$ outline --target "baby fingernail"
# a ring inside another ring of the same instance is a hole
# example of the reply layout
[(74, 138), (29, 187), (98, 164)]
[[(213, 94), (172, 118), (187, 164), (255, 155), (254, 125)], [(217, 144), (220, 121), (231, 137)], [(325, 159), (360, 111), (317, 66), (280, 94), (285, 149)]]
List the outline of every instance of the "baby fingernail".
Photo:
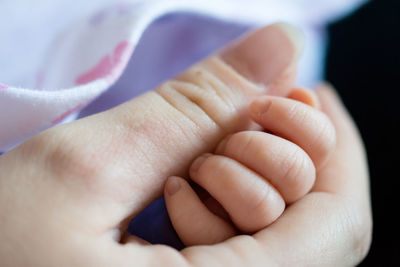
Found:
[(252, 102), (249, 109), (251, 114), (258, 117), (261, 116), (266, 113), (269, 109), (272, 103), (270, 99), (266, 98), (260, 98), (262, 99), (258, 99)]
[(181, 185), (178, 177), (177, 177), (174, 176), (169, 178), (166, 185), (166, 189), (167, 193), (171, 196), (178, 192), (181, 187)]
[(203, 154), (203, 155), (197, 158), (192, 164), (190, 168), (191, 173), (192, 172), (195, 172), (199, 170), (204, 161), (211, 155), (209, 154)]

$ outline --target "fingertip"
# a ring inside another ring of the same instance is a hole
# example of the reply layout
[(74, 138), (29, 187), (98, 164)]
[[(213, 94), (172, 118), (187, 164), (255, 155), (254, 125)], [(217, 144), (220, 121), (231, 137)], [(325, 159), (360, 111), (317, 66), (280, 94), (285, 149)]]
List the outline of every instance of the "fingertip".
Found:
[(298, 88), (294, 88), (289, 94), (287, 97), (294, 100), (298, 101), (315, 108), (320, 109), (320, 103), (316, 94), (316, 93), (308, 89), (299, 87)]
[[(335, 128), (330, 119), (325, 113), (313, 108), (305, 104), (318, 105), (317, 100), (313, 100), (313, 96), (309, 90), (299, 88), (294, 90), (292, 95), (289, 96), (295, 99), (279, 97), (263, 96), (253, 102), (250, 106), (250, 117), (267, 131), (271, 132), (280, 137), (295, 143), (309, 154), (318, 170), (333, 152), (336, 142), (336, 134)], [(321, 98), (322, 107), (330, 104)], [(334, 106), (327, 109), (334, 109)]]
[(165, 185), (165, 191), (168, 196), (172, 196), (178, 192), (181, 188), (181, 181), (182, 179), (176, 176), (172, 176), (168, 178)]
[(279, 22), (275, 24), (273, 24), (279, 27), (286, 35), (290, 40), (294, 47), (294, 52), (295, 50), (294, 57), (294, 61), (298, 61), (300, 58), (303, 52), (305, 44), (304, 37), (304, 33), (297, 27), (293, 25), (286, 22)]
[(326, 99), (328, 98), (334, 100), (336, 103), (343, 104), (342, 100), (334, 86), (330, 83), (325, 81), (316, 86), (315, 91), (318, 97)]
[(207, 159), (208, 158), (212, 156), (212, 154), (210, 153), (204, 153), (193, 161), (190, 167), (189, 171), (192, 177), (196, 173), (197, 173), (203, 164)]
[(172, 176), (167, 179), (165, 190), (165, 197), (167, 210), (172, 224), (176, 232), (182, 241), (186, 246), (214, 244), (225, 240), (235, 235), (235, 229), (227, 222), (210, 211), (202, 201), (186, 180), (180, 177)]
[(244, 76), (253, 82), (267, 86), (271, 84), (294, 65), (296, 65), (302, 52), (304, 46), (303, 35), (296, 27), (286, 23), (276, 23), (256, 30), (223, 50), (220, 53), (221, 58)]

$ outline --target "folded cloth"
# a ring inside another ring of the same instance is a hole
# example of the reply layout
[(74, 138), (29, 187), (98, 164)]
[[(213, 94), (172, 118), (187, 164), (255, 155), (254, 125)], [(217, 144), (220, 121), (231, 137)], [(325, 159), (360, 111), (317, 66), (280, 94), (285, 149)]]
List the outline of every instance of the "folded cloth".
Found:
[(54, 125), (75, 119), (80, 111), (83, 117), (112, 107), (155, 86), (164, 79), (168, 78), (251, 28), (281, 20), (296, 24), (304, 30), (307, 40), (307, 46), (304, 57), (300, 64), (300, 84), (310, 85), (321, 78), (324, 43), (324, 24), (329, 21), (354, 9), (364, 0), (286, 0), (254, 0), (250, 1), (242, 0), (138, 0), (119, 2), (112, 0), (82, 1), (78, 3), (67, 0), (2, 0), (0, 4), (0, 12), (3, 22), (0, 27), (0, 151), (5, 152), (35, 134)]

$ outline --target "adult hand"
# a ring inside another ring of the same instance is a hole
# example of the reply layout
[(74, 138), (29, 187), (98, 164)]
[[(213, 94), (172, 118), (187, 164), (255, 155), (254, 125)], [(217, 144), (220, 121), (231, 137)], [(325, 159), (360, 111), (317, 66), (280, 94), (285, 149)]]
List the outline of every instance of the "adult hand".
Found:
[(180, 252), (162, 245), (146, 246), (134, 237), (123, 238), (127, 223), (152, 201), (161, 195), (165, 179), (172, 175), (183, 175), (194, 157), (211, 149), (227, 134), (251, 127), (245, 112), (249, 102), (261, 94), (285, 95), (292, 87), (301, 44), (298, 33), (288, 25), (275, 25), (261, 29), (219, 53), (201, 62), (174, 79), (165, 83), (155, 90), (134, 99), (112, 110), (43, 132), (0, 158), (0, 266), (153, 266), (212, 266), (218, 264), (231, 266), (281, 264), (354, 264), (362, 258), (368, 246), (370, 212), (368, 199), (367, 174), (362, 147), (352, 125), (340, 107), (328, 93), (322, 93), (323, 103), (334, 122), (338, 124), (339, 144), (335, 157), (319, 176), (313, 193), (288, 209), (276, 224), (252, 236), (239, 236), (214, 246), (188, 248)]

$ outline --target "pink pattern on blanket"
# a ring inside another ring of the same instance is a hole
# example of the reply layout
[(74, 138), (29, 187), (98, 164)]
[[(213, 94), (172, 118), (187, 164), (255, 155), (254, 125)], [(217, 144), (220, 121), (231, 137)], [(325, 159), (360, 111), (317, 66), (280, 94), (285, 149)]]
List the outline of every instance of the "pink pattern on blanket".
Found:
[(108, 55), (104, 57), (103, 57), (97, 65), (93, 68), (87, 72), (81, 75), (76, 79), (75, 83), (78, 85), (85, 84), (97, 79), (102, 78), (108, 75), (112, 69), (112, 65), (111, 60), (109, 55)]
[(8, 87), (0, 83), (0, 89), (7, 89)]
[(132, 53), (134, 48), (133, 44), (127, 41), (123, 41), (116, 46), (112, 55), (106, 55), (90, 70), (77, 77), (75, 84), (80, 85), (85, 84), (101, 78), (105, 78), (109, 86), (110, 85), (115, 82), (122, 73), (127, 64)]

